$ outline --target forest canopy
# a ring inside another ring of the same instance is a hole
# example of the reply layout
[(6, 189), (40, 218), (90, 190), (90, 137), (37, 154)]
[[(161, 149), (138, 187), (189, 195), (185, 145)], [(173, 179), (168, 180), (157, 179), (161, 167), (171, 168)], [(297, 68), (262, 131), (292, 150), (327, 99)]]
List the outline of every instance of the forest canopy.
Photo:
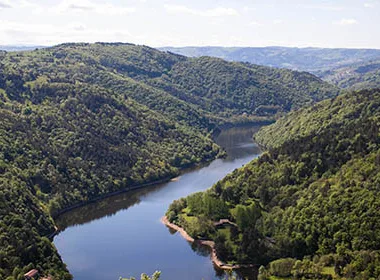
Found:
[[(288, 111), (340, 93), (339, 89), (324, 82), (311, 74), (240, 63), (233, 63), (209, 57), (192, 59), (142, 46), (114, 43), (83, 44), (64, 44), (48, 48), (22, 52), (0, 52), (0, 201), (1, 205), (0, 238), (0, 278), (19, 279), (29, 268), (36, 267), (44, 274), (51, 274), (59, 279), (71, 278), (54, 247), (47, 237), (54, 232), (54, 216), (67, 207), (86, 202), (109, 193), (128, 189), (137, 185), (174, 177), (182, 168), (209, 161), (224, 153), (212, 140), (210, 136), (213, 130), (224, 124), (257, 122), (261, 123), (271, 121)], [(219, 200), (210, 200), (211, 204), (224, 209)]]
[[(378, 213), (380, 205), (379, 187), (380, 183), (380, 90), (376, 89), (349, 93), (318, 103), (313, 106), (292, 112), (272, 125), (262, 128), (255, 137), (258, 142), (267, 147), (267, 151), (257, 159), (232, 173), (214, 185), (210, 190), (187, 197), (173, 203), (166, 214), (169, 220), (183, 227), (195, 237), (215, 239), (218, 256), (226, 262), (235, 263), (270, 264), (269, 271), (262, 270), (263, 280), (265, 275), (302, 277), (312, 279), (327, 277), (323, 272), (331, 266), (332, 272), (329, 277), (344, 277), (351, 279), (376, 279), (380, 277), (380, 217)], [(213, 226), (213, 222), (222, 219), (228, 219), (237, 225), (223, 229)], [(189, 222), (196, 219), (208, 226), (206, 230), (200, 230)], [(194, 196), (199, 197), (196, 204)]]

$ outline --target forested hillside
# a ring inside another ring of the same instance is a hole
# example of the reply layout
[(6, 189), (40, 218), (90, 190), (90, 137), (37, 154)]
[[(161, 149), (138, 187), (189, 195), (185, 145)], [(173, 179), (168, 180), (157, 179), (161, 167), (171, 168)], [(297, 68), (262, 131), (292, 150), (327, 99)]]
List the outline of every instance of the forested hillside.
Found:
[(224, 153), (208, 136), (218, 124), (272, 120), (282, 112), (340, 93), (338, 89), (323, 82), (310, 74), (260, 67), (248, 64), (231, 63), (211, 58), (189, 59), (185, 57), (161, 52), (148, 47), (125, 44), (66, 44), (39, 50), (12, 53), (0, 52), (0, 196), (1, 210), (0, 233), (0, 279), (22, 279), (22, 275), (30, 268), (37, 268), (44, 274), (52, 274), (57, 279), (71, 279), (55, 249), (47, 237), (54, 231), (53, 216), (66, 207), (91, 200), (114, 191), (125, 190), (132, 186), (171, 177), (177, 174), (181, 168), (212, 160)]
[[(182, 123), (205, 127), (209, 127), (216, 123), (221, 124), (232, 121), (241, 122), (252, 120), (273, 119), (275, 114), (329, 97), (335, 96), (339, 93), (339, 89), (326, 83), (310, 74), (239, 63), (232, 63), (218, 59), (205, 57), (196, 59), (190, 59), (182, 56), (160, 52), (149, 47), (126, 44), (99, 44), (66, 44), (47, 49), (15, 54), (6, 58), (14, 60), (18, 65), (31, 70), (32, 74), (38, 76), (37, 69), (42, 69), (49, 72), (49, 78), (56, 82), (65, 79), (73, 83), (79, 82), (95, 84), (113, 91), (117, 95), (121, 94), (131, 98), (153, 110), (161, 112), (170, 118)], [(34, 77), (28, 77), (32, 82)]]
[[(83, 71), (76, 68), (82, 66), (70, 64), (54, 70), (49, 62), (41, 58), (44, 64), (37, 66), (28, 61), (24, 64), (16, 58), (6, 55), (2, 60), (0, 90), (0, 112), (1, 116), (0, 141), (1, 145), (0, 172), (1, 176), (0, 199), (1, 203), (0, 278), (5, 278), (11, 274), (17, 280), (28, 269), (36, 267), (45, 273), (50, 273), (60, 279), (70, 278), (50, 241), (45, 237), (54, 231), (51, 217), (61, 209), (79, 202), (86, 201), (110, 192), (125, 189), (131, 186), (177, 175), (179, 168), (210, 160), (216, 157), (221, 150), (210, 139), (201, 135), (198, 130), (179, 124), (123, 95), (119, 95), (108, 89), (88, 83), (72, 80), (72, 76)], [(34, 56), (33, 52), (26, 55)]]
[(353, 90), (376, 88), (380, 86), (380, 59), (377, 59), (362, 63), (358, 63), (332, 69), (331, 70), (318, 73), (318, 75), (326, 81), (336, 85), (342, 88), (355, 89)]
[(174, 84), (179, 92), (186, 92), (186, 101), (196, 104), (209, 114), (228, 119), (234, 116), (245, 115), (252, 116), (272, 116), (279, 112), (289, 111), (338, 94), (339, 90), (308, 73), (266, 67), (262, 66), (232, 62), (227, 62), (221, 59), (208, 57), (203, 57), (195, 59), (190, 59), (174, 65), (170, 72), (154, 83), (165, 88), (165, 84)]
[[(291, 113), (274, 124), (262, 129), (255, 138), (269, 149), (260, 158), (233, 172), (204, 193), (198, 193), (174, 202), (166, 213), (170, 220), (182, 226), (194, 237), (214, 239), (219, 257), (228, 262), (267, 264), (272, 261), (266, 270), (263, 266), (260, 270), (260, 277), (265, 280), (268, 275), (314, 279), (336, 277), (345, 277), (351, 279), (376, 279), (380, 277), (380, 217), (378, 213), (380, 205), (380, 175), (380, 90), (367, 90), (343, 95)], [(220, 219), (228, 219), (238, 226), (215, 227), (213, 222)]]

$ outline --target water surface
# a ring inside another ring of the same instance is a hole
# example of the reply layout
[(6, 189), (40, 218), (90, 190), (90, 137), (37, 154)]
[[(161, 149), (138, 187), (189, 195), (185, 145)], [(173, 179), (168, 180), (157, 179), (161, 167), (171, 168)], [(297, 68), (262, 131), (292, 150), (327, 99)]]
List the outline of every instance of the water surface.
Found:
[(174, 233), (161, 223), (160, 219), (164, 214), (172, 201), (198, 191), (204, 191), (233, 170), (242, 166), (260, 154), (259, 148), (252, 140), (253, 133), (257, 131), (257, 127), (231, 128), (221, 132), (215, 141), (227, 150), (228, 155), (227, 159), (218, 159), (205, 166), (188, 171), (180, 176), (178, 180), (139, 190), (125, 193), (105, 199), (71, 211), (63, 215), (57, 220), (57, 224), (61, 231), (54, 239), (54, 243), (75, 280), (118, 280), (120, 276), (127, 277), (133, 276), (138, 277), (143, 272), (151, 274), (156, 270), (161, 270), (162, 279), (167, 280), (219, 279), (223, 273), (215, 268), (209, 258), (208, 251), (203, 248), (195, 248), (181, 237), (178, 233)]

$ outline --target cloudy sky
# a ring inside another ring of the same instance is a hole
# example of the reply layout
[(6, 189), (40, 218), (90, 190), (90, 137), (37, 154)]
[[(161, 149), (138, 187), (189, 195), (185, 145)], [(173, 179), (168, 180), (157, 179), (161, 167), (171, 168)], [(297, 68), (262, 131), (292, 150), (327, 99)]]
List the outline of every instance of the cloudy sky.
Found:
[(308, 46), (323, 47), (380, 48), (380, 0), (206, 0), (0, 0), (0, 45), (50, 45), (65, 42), (84, 42), (109, 41), (128, 42), (153, 46), (267, 46), (275, 45), (304, 47)]

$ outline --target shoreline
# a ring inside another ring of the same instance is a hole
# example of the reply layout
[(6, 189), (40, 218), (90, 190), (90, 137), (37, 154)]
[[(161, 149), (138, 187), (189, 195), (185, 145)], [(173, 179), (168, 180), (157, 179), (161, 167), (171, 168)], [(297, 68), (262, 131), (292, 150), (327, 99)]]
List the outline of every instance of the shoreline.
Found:
[[(45, 236), (52, 240), (61, 230), (56, 226), (55, 221), (57, 219), (63, 214), (69, 212), (73, 210), (89, 204), (94, 203), (103, 199), (138, 189), (166, 183), (179, 180), (180, 176), (182, 176), (188, 170), (196, 169), (208, 164), (214, 160), (219, 158), (225, 156), (225, 155), (220, 156), (216, 155), (215, 158), (206, 160), (202, 162), (193, 164), (178, 169), (178, 173), (170, 175), (154, 181), (133, 185), (127, 188), (108, 193), (102, 194), (91, 199), (86, 201), (79, 202), (77, 203), (59, 210), (57, 213), (51, 214), (49, 213), (54, 222), (55, 231)], [(211, 133), (211, 137), (214, 141), (217, 136), (222, 130), (227, 129), (234, 127), (238, 127), (261, 126), (273, 123), (273, 121), (269, 120), (263, 120), (259, 121), (255, 121), (243, 123), (225, 123), (221, 126), (217, 126)]]
[[(85, 201), (77, 203), (68, 207), (62, 209), (53, 215), (51, 215), (53, 219), (56, 219), (61, 215), (72, 210), (76, 209), (89, 204), (96, 202), (100, 200), (120, 194), (139, 189), (159, 184), (161, 184), (169, 182), (174, 178), (176, 178), (180, 176), (178, 174), (173, 176), (168, 176), (158, 180), (140, 184), (134, 185), (131, 186), (120, 190), (99, 195), (92, 199)], [(182, 172), (182, 170), (179, 171)]]
[(53, 215), (50, 215), (51, 217), (54, 221), (54, 231), (49, 234), (44, 237), (46, 237), (52, 241), (53, 239), (60, 231), (55, 222), (55, 220), (59, 218), (61, 215), (71, 211), (72, 210), (97, 202), (106, 198), (107, 198), (128, 192), (139, 189), (156, 185), (161, 184), (167, 183), (175, 179), (180, 177), (180, 175), (176, 175), (178, 176), (168, 176), (159, 180), (154, 181), (133, 186), (120, 190), (108, 193), (103, 194), (92, 199), (87, 201), (80, 202), (71, 206), (62, 209)]
[(172, 229), (180, 233), (181, 236), (187, 241), (192, 243), (196, 243), (202, 245), (208, 246), (211, 250), (210, 256), (211, 260), (214, 264), (216, 266), (220, 269), (225, 270), (237, 269), (246, 268), (252, 268), (257, 266), (253, 264), (234, 264), (236, 265), (227, 264), (220, 260), (217, 256), (214, 241), (210, 240), (197, 240), (192, 237), (181, 227), (170, 222), (169, 221), (166, 216), (163, 216), (160, 220), (163, 224)]
[(216, 158), (199, 163), (193, 165), (188, 167), (184, 167), (179, 169), (177, 174), (173, 174), (154, 181), (133, 185), (127, 188), (112, 192), (103, 194), (96, 197), (90, 200), (80, 202), (62, 209), (57, 212), (58, 213), (53, 214), (49, 214), (54, 221), (54, 231), (44, 237), (48, 237), (51, 241), (61, 230), (56, 226), (55, 221), (60, 216), (70, 211), (99, 201), (107, 198), (121, 194), (140, 189), (162, 184), (168, 183), (174, 181), (178, 181), (183, 174), (188, 170), (196, 169), (208, 164), (219, 157), (214, 157)]

